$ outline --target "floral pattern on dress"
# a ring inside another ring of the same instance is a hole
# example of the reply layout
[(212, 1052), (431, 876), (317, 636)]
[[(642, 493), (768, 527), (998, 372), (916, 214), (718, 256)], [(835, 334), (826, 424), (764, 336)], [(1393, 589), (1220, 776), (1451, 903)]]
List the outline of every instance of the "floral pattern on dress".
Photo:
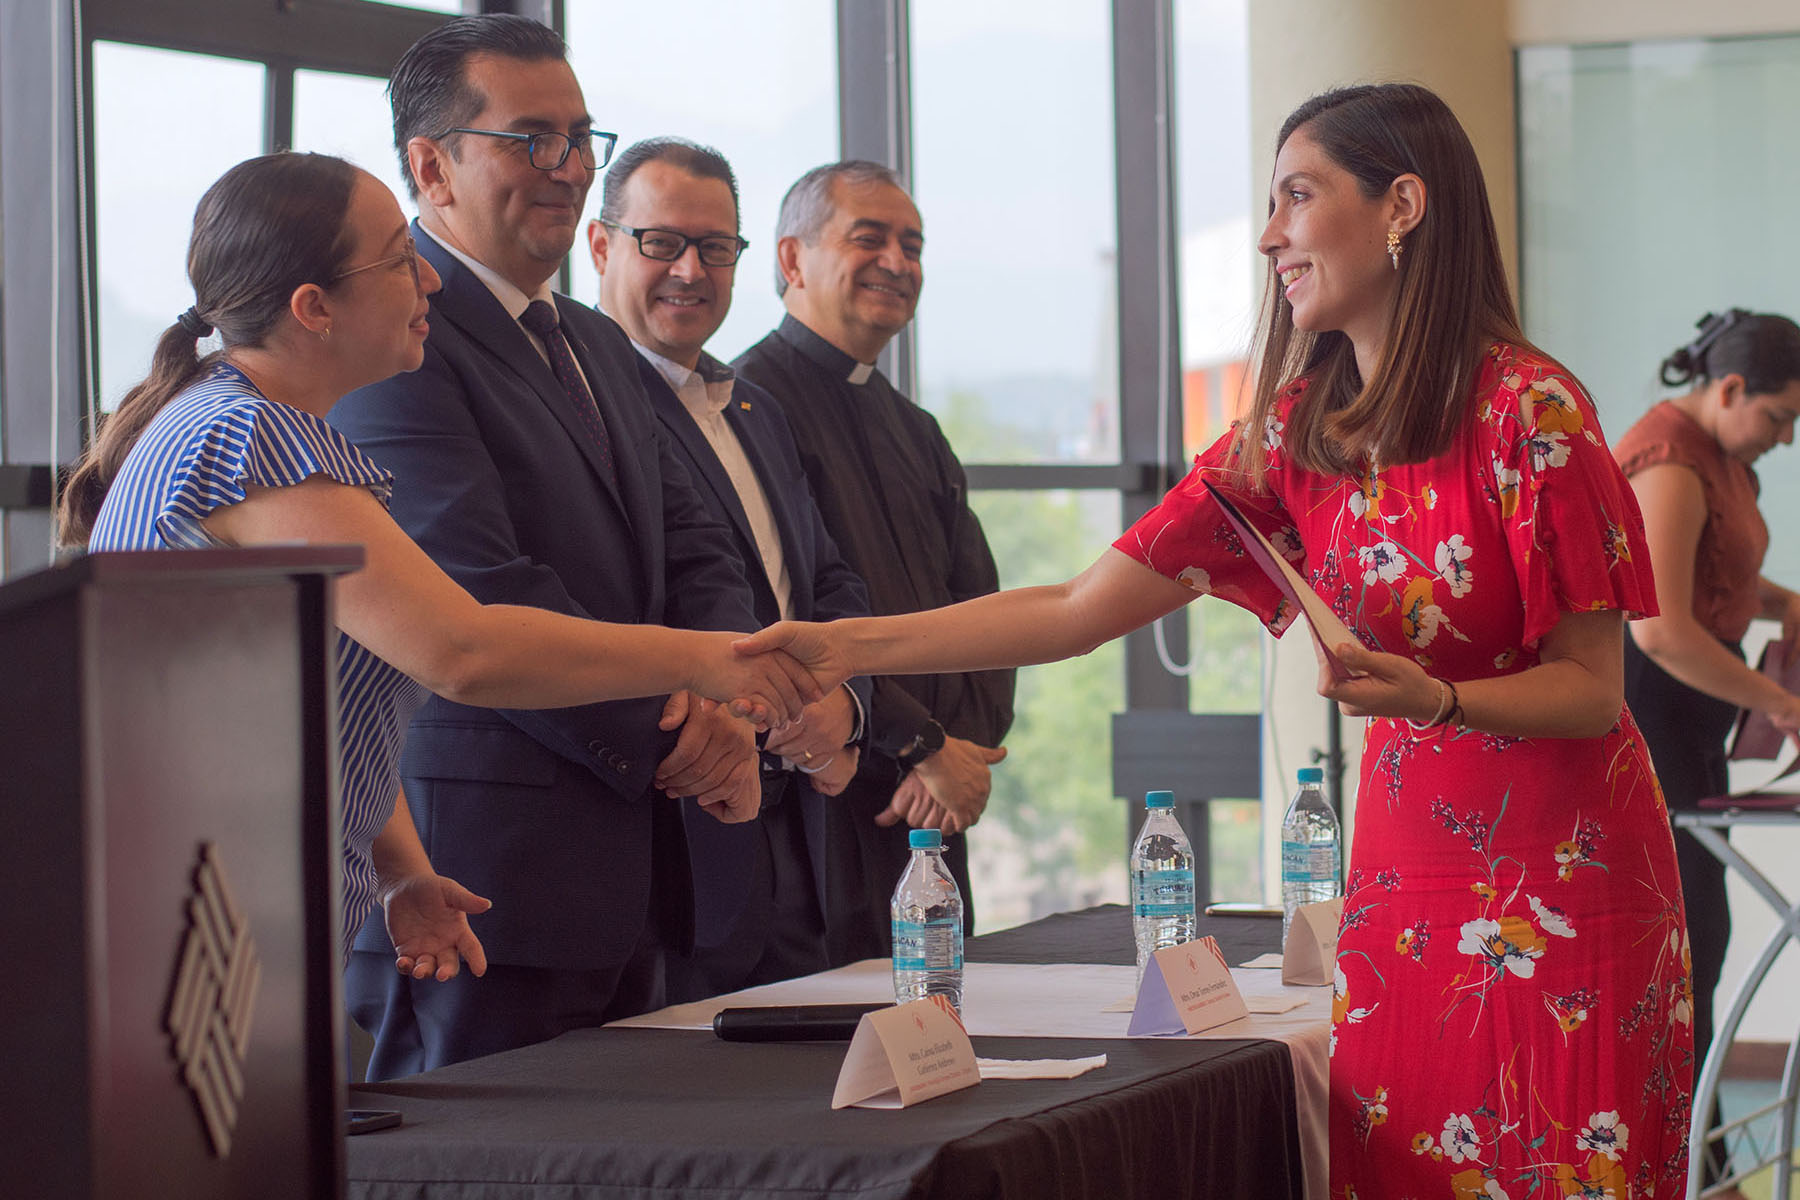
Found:
[[(1692, 997), (1678, 880), (1668, 822), (1643, 743), (1628, 713), (1602, 738), (1526, 738), (1376, 719), (1368, 722), (1332, 1002), (1331, 1196), (1403, 1198), (1679, 1197), (1685, 1188), (1685, 1133), (1690, 1103)], [(1556, 363), (1518, 347), (1494, 345), (1486, 358), (1469, 417), (1446, 453), (1426, 464), (1385, 464), (1348, 477), (1305, 472), (1285, 459), (1286, 414), (1307, 397), (1305, 379), (1287, 389), (1270, 432), (1267, 488), (1254, 492), (1231, 470), (1228, 439), (1201, 455), (1192, 474), (1118, 541), (1117, 547), (1170, 578), (1202, 570), (1211, 590), (1254, 612), (1278, 634), (1296, 615), (1235, 542), (1199, 479), (1224, 488), (1366, 645), (1413, 659), (1452, 683), (1518, 673), (1537, 665), (1540, 643), (1564, 613), (1613, 610), (1636, 616), (1656, 611), (1639, 512), (1607, 449), (1590, 400)]]

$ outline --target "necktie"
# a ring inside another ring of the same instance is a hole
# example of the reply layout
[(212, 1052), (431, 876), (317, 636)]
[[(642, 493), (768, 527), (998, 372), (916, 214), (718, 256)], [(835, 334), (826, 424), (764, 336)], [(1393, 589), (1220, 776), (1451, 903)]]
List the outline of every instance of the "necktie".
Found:
[(543, 340), (553, 373), (590, 435), (609, 481), (616, 477), (610, 438), (591, 392), (577, 366), (566, 338), (560, 330), (556, 309), (549, 302), (536, 300), (531, 302), (520, 318), (520, 324)]

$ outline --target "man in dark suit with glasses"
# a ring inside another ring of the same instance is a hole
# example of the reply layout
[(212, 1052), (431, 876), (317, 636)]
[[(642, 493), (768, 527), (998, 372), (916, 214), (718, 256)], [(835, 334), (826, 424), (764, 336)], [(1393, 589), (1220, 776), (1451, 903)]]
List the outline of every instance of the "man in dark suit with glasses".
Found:
[[(755, 629), (752, 599), (730, 531), (708, 513), (648, 404), (630, 343), (613, 323), (549, 288), (573, 243), (593, 176), (611, 154), (612, 135), (595, 131), (560, 36), (524, 17), (480, 16), (448, 22), (409, 49), (390, 80), (396, 147), (421, 214), (413, 235), (444, 283), (432, 302), (424, 368), (349, 394), (331, 419), (396, 477), (393, 516), (451, 576), (482, 601), (531, 605), (599, 619), (717, 629)], [(661, 1005), (665, 950), (691, 937), (691, 894), (679, 803), (694, 803), (721, 821), (747, 821), (759, 811), (760, 779), (753, 730), (724, 711), (679, 697), (529, 713), (475, 709), (432, 698), (412, 721), (402, 761), (403, 789), (434, 864), (496, 901), (475, 923), (489, 957), (488, 975), (440, 984), (397, 976), (379, 920), (364, 927), (345, 982), (352, 1013), (377, 1039), (369, 1077), (389, 1078), (541, 1040)]]

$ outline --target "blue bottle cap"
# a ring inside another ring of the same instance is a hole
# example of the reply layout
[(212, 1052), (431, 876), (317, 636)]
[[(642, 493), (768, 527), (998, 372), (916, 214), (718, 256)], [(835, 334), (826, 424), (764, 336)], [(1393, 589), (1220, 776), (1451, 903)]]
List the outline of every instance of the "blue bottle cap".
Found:
[(1162, 808), (1172, 808), (1174, 801), (1174, 793), (1169, 790), (1153, 790), (1147, 792), (1145, 798), (1146, 807), (1151, 809)]
[(1310, 783), (1323, 783), (1323, 773), (1322, 768), (1314, 767), (1299, 768), (1297, 773), (1298, 781), (1303, 784)]
[(914, 849), (938, 849), (942, 847), (942, 835), (940, 831), (935, 829), (917, 829), (909, 831), (909, 846)]

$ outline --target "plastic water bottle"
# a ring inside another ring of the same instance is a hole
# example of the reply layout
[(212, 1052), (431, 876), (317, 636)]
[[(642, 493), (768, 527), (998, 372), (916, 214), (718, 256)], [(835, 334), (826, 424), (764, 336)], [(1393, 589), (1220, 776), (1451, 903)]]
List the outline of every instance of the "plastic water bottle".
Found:
[(1147, 814), (1130, 855), (1131, 894), (1138, 975), (1140, 980), (1152, 952), (1192, 940), (1196, 929), (1194, 856), (1191, 844), (1174, 815), (1172, 791), (1148, 791), (1145, 799)]
[(942, 836), (938, 829), (910, 830), (911, 859), (896, 888), (891, 903), (895, 1003), (905, 1003), (932, 995), (944, 995), (960, 1014), (963, 984), (963, 901), (956, 883), (943, 861)]
[(1323, 773), (1321, 768), (1311, 767), (1298, 770), (1299, 787), (1284, 815), (1282, 826), (1282, 880), (1284, 941), (1298, 906), (1331, 900), (1341, 894), (1341, 833), (1339, 821), (1324, 797), (1322, 787)]

